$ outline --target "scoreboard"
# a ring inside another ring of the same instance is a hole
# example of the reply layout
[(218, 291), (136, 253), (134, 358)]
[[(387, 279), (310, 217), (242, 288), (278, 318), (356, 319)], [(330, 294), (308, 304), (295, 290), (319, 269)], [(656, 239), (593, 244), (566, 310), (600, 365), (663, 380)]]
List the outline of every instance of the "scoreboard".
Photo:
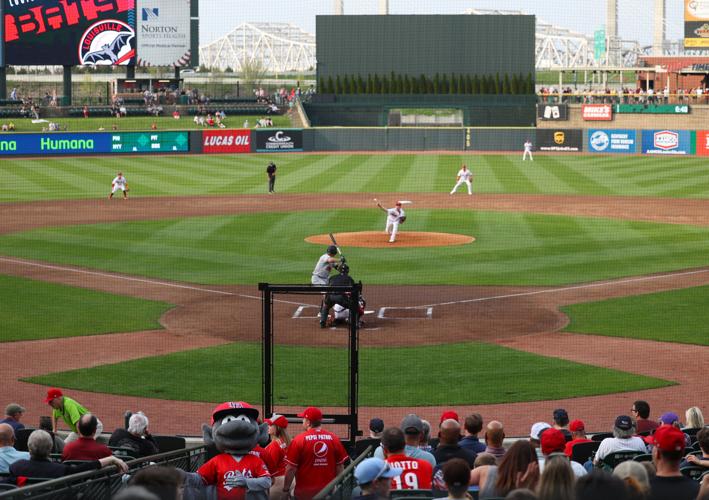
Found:
[(113, 133), (111, 136), (111, 151), (115, 153), (158, 152), (185, 152), (189, 151), (189, 147), (188, 132), (137, 132), (132, 133)]

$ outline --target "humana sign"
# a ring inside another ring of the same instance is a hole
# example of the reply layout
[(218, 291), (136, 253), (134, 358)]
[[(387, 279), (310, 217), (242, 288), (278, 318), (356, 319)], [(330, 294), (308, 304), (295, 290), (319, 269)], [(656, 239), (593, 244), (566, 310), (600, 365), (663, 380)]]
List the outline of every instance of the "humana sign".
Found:
[(42, 138), (40, 142), (40, 150), (90, 150), (94, 149), (94, 141), (91, 139), (76, 139), (66, 140), (64, 139), (56, 140), (49, 138)]

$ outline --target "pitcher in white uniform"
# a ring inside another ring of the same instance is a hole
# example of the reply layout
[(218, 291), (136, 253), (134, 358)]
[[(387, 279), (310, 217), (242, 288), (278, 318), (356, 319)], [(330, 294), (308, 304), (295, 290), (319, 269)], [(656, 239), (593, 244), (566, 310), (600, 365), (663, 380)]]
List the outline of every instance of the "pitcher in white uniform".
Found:
[(124, 199), (127, 199), (127, 190), (128, 192), (127, 181), (123, 176), (122, 172), (118, 172), (117, 176), (113, 179), (112, 184), (112, 190), (108, 198), (111, 199), (116, 191), (120, 189), (123, 193)]
[(468, 191), (468, 195), (472, 195), (472, 180), (473, 174), (464, 164), (461, 169), (458, 171), (457, 176), (456, 183), (450, 194), (453, 195), (462, 184), (466, 184)]
[(387, 218), (385, 230), (390, 236), (389, 243), (394, 243), (396, 240), (396, 236), (398, 232), (398, 228), (401, 223), (405, 221), (406, 217), (404, 210), (403, 211), (401, 201), (397, 201), (395, 208), (388, 209), (384, 208), (377, 200), (377, 206), (382, 210), (387, 213)]
[(330, 273), (333, 268), (337, 269), (340, 259), (336, 258), (338, 251), (336, 246), (330, 245), (327, 249), (326, 253), (320, 257), (312, 273), (311, 284), (324, 286), (328, 285), (328, 281)]

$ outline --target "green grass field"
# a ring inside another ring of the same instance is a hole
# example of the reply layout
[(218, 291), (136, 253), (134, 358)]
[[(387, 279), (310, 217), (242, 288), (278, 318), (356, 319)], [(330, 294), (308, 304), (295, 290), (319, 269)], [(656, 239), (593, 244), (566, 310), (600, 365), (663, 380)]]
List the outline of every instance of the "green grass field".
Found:
[(461, 163), (466, 162), (475, 175), (474, 188), (475, 193), (509, 193), (626, 196), (653, 196), (679, 198), (709, 198), (709, 170), (704, 159), (698, 157), (672, 158), (670, 169), (667, 158), (630, 156), (541, 156), (532, 163), (522, 163), (519, 156), (458, 154), (444, 155), (370, 155), (327, 154), (249, 155), (222, 155), (129, 157), (113, 156), (97, 158), (45, 158), (27, 159), (7, 158), (0, 161), (0, 177), (3, 187), (0, 191), (0, 202), (88, 198), (104, 198), (116, 171), (122, 170), (129, 181), (133, 197), (179, 195), (242, 194), (266, 193), (265, 166), (272, 159), (278, 166), (277, 192), (288, 193), (386, 192), (450, 192)]
[[(363, 348), (360, 352), (360, 404), (367, 406), (419, 406), (423, 401), (432, 405), (480, 404), (554, 399), (616, 392), (620, 386), (626, 391), (669, 386), (671, 382), (527, 353), (494, 345), (473, 342), (469, 343), (405, 348)], [(140, 397), (211, 402), (228, 401), (237, 393), (241, 399), (254, 403), (261, 402), (260, 359), (260, 344), (235, 343), (229, 345), (183, 352), (93, 368), (56, 373), (32, 378), (27, 381), (97, 392), (106, 392)], [(314, 347), (276, 346), (273, 359), (285, 359), (285, 363), (274, 362), (275, 397), (280, 405), (345, 405), (347, 401), (347, 349)], [(171, 377), (155, 377), (154, 373), (170, 373)], [(564, 372), (563, 381), (557, 376)]]
[(568, 315), (571, 321), (565, 330), (570, 332), (633, 338), (648, 340), (704, 345), (709, 345), (709, 310), (706, 306), (709, 301), (709, 287), (705, 286), (673, 291), (627, 297), (563, 307), (562, 311)]
[(122, 332), (162, 329), (157, 319), (173, 306), (162, 302), (142, 300), (72, 287), (0, 275), (0, 301), (3, 313), (3, 324), (0, 330), (0, 342), (43, 339)]

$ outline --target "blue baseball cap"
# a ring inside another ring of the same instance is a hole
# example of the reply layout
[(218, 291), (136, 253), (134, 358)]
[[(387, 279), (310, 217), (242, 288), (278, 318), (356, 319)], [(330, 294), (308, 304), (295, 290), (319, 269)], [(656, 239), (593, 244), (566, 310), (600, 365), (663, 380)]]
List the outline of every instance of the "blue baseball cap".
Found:
[(356, 466), (354, 475), (359, 485), (367, 484), (381, 478), (392, 478), (400, 476), (404, 469), (391, 467), (388, 463), (381, 459), (377, 458), (369, 458), (364, 460)]

